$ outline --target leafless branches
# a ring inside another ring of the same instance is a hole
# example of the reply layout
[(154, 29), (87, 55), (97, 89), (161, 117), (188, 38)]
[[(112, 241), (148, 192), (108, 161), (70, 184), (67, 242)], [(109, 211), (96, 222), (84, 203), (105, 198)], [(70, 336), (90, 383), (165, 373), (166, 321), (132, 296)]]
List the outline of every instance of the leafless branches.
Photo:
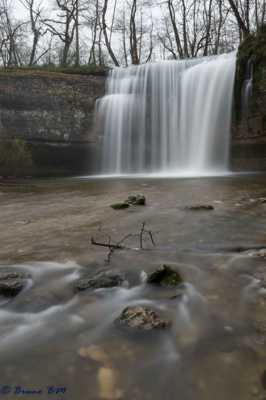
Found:
[[(40, 64), (46, 62), (54, 62), (64, 66), (72, 64), (77, 66), (83, 63), (103, 65), (127, 66), (131, 64), (140, 64), (152, 61), (161, 57), (168, 59), (179, 59), (216, 54), (232, 50), (249, 34), (260, 30), (265, 23), (266, 11), (266, 0), (117, 0), (55, 0), (52, 6), (42, 0), (0, 0), (0, 62), (4, 67)], [(21, 3), (27, 12), (25, 17), (18, 19), (13, 4), (17, 2)]]
[[(144, 242), (145, 236), (147, 236), (154, 247), (156, 246), (153, 236), (153, 234), (151, 230), (147, 230), (146, 228), (146, 224), (147, 223), (143, 222), (140, 229), (139, 233), (135, 234), (128, 234), (123, 237), (119, 241), (115, 242), (112, 242), (110, 235), (106, 235), (107, 237), (107, 241), (99, 241), (94, 239), (94, 237), (91, 237), (91, 244), (97, 246), (101, 247), (108, 248), (108, 251), (106, 261), (106, 262), (110, 264), (111, 258), (115, 250), (129, 249), (132, 247), (127, 247), (125, 244), (126, 241), (131, 238), (138, 238), (139, 245), (139, 249), (143, 250), (144, 248)], [(98, 230), (103, 233), (105, 233), (100, 230), (102, 229)]]

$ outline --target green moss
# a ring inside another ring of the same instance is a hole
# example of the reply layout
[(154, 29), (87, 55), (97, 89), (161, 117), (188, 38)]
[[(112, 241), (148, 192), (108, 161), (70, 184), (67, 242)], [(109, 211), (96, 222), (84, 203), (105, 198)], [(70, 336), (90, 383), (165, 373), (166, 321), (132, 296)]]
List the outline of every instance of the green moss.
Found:
[(262, 126), (263, 130), (265, 130), (266, 132), (266, 113), (263, 117), (262, 122)]
[[(238, 121), (241, 117), (241, 93), (243, 82), (245, 79), (246, 70), (248, 62), (251, 61), (253, 64), (253, 87), (255, 92), (263, 90), (262, 88), (265, 86), (266, 68), (266, 25), (263, 25), (260, 29), (257, 34), (252, 34), (246, 37), (246, 39), (240, 44), (237, 55), (236, 75), (235, 86), (235, 117)], [(256, 97), (255, 95), (253, 98), (253, 103), (250, 104), (251, 108), (256, 109), (255, 99)]]
[(148, 276), (147, 283), (152, 284), (154, 284), (167, 287), (175, 287), (183, 282), (183, 280), (179, 272), (166, 265), (162, 265), (162, 266)]
[(16, 138), (12, 139), (8, 138), (3, 138), (0, 142), (0, 175), (3, 177), (25, 177), (31, 173), (32, 163), (32, 159), (31, 154), (26, 144), (22, 139)]
[(24, 66), (20, 67), (0, 68), (0, 74), (10, 74), (15, 75), (13, 74), (28, 73), (45, 73), (75, 75), (93, 75), (98, 76), (96, 75), (102, 76), (106, 74), (108, 70), (108, 68), (104, 66), (99, 66), (92, 64), (88, 65), (84, 65), (77, 67), (73, 66), (63, 67), (51, 65), (37, 66)]

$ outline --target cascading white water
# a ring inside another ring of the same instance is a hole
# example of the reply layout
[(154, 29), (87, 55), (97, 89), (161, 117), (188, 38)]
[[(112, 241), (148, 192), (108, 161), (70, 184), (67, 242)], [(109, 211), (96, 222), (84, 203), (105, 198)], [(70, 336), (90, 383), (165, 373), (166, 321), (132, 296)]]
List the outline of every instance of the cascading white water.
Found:
[(167, 61), (126, 68), (116, 68), (110, 73), (107, 84), (107, 95), (100, 100), (98, 108), (98, 116), (104, 125), (103, 172), (109, 174), (158, 173), (173, 174), (186, 173), (195, 175), (227, 171), (228, 163), (232, 99), (235, 69), (235, 52), (226, 55), (188, 60), (174, 61)]

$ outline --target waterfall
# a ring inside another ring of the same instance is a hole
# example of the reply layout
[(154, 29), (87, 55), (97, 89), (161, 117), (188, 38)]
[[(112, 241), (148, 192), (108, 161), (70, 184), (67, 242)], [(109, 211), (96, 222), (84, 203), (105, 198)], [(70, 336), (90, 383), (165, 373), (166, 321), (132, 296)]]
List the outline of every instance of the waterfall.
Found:
[(241, 107), (242, 114), (248, 119), (249, 106), (249, 102), (252, 95), (253, 83), (253, 67), (254, 69), (253, 60), (249, 59), (246, 66), (245, 77), (242, 88), (241, 99), (242, 106)]
[(228, 168), (232, 100), (236, 57), (235, 52), (225, 55), (178, 61), (166, 61), (125, 68), (116, 68), (111, 71), (107, 83), (107, 94), (100, 101), (98, 105), (98, 117), (103, 125), (104, 134), (103, 153), (103, 173), (111, 174), (162, 173), (168, 174), (190, 173), (195, 175), (219, 172), (225, 172)]

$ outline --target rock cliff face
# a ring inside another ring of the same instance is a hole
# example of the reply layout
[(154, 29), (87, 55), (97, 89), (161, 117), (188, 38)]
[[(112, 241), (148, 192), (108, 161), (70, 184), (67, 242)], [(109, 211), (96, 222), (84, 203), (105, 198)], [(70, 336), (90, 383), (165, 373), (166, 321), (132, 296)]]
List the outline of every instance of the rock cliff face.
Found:
[(266, 32), (265, 28), (256, 36), (251, 36), (247, 38), (239, 48), (237, 60), (237, 64), (235, 88), (235, 104), (233, 116), (232, 133), (232, 141), (231, 162), (233, 170), (266, 170)]
[(96, 100), (104, 94), (105, 76), (81, 75), (69, 75), (60, 73), (32, 72), (17, 72), (4, 72), (0, 74), (0, 130), (14, 136), (24, 138), (30, 145), (35, 163), (39, 169), (48, 170), (52, 172), (60, 171), (65, 172), (91, 172), (96, 168), (99, 161), (98, 155), (101, 144), (101, 135), (94, 129), (94, 112)]

